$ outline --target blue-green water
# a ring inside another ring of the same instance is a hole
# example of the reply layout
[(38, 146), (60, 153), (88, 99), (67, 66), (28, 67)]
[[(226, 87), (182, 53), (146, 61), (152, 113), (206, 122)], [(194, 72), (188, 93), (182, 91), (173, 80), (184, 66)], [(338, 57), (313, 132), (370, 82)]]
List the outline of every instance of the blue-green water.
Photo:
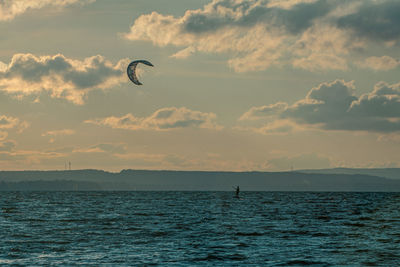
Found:
[(173, 265), (177, 266), (210, 265), (231, 266), (240, 265), (273, 266), (306, 265), (313, 264), (317, 266), (350, 265), (400, 266), (400, 193), (322, 193), (278, 192), (241, 192), (241, 199), (233, 198), (234, 192), (2, 192), (0, 196), (0, 265), (12, 264), (21, 265), (107, 265), (111, 266), (126, 265)]

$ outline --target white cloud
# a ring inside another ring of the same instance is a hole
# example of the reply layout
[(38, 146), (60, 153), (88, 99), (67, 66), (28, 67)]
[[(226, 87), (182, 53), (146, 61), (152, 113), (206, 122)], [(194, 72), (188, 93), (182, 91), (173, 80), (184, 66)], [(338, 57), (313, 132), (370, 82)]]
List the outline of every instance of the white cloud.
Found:
[(384, 56), (378, 57), (372, 56), (374, 57), (369, 57), (367, 58), (363, 61), (357, 63), (360, 67), (364, 68), (368, 68), (377, 71), (381, 71), (381, 70), (385, 71), (393, 69), (399, 66), (400, 65), (400, 61), (388, 56)]
[(50, 92), (50, 95), (55, 98), (63, 98), (76, 104), (83, 104), (84, 98), (88, 91), (98, 88), (103, 89), (109, 88), (126, 80), (125, 73), (125, 67), (128, 63), (126, 58), (114, 64), (99, 55), (80, 60), (70, 59), (60, 54), (52, 56), (37, 56), (30, 54), (15, 54), (7, 67), (0, 70), (0, 90), (19, 96), (38, 94), (43, 90)]
[(100, 119), (90, 120), (85, 121), (86, 123), (90, 123), (98, 125), (102, 125), (117, 129), (136, 130), (167, 130), (179, 128), (197, 127), (201, 128), (220, 129), (221, 127), (216, 124), (216, 115), (213, 113), (205, 113), (188, 109), (184, 107), (179, 108), (173, 107), (168, 108), (163, 108), (158, 110), (148, 117), (136, 117), (130, 113), (120, 117), (113, 116)]
[(348, 64), (346, 58), (350, 51), (357, 48), (363, 47), (365, 45), (360, 41), (356, 40), (350, 36), (348, 32), (326, 24), (318, 24), (307, 29), (300, 38), (298, 38), (292, 48), (293, 53), (296, 57), (293, 59), (292, 64), (295, 67), (305, 69), (311, 71), (330, 70), (348, 70)]
[(62, 7), (78, 3), (83, 4), (93, 2), (96, 0), (2, 0), (0, 3), (0, 21), (8, 21), (13, 19), (17, 16), (22, 14), (30, 10), (36, 9), (40, 9), (46, 7)]
[(260, 128), (255, 128), (254, 131), (264, 134), (268, 135), (269, 134), (280, 134), (280, 135), (289, 133), (293, 131), (294, 129), (298, 128), (296, 125), (288, 120), (276, 120), (272, 122), (271, 122)]
[(196, 49), (193, 47), (190, 46), (186, 48), (182, 50), (181, 50), (174, 54), (169, 57), (180, 59), (184, 59), (187, 58), (192, 55), (192, 54), (196, 52)]
[(274, 7), (278, 7), (284, 9), (290, 9), (299, 4), (308, 3), (314, 3), (318, 1), (319, 0), (270, 0), (268, 4), (267, 3), (267, 7), (271, 8)]
[(239, 120), (255, 120), (271, 116), (275, 116), (276, 114), (281, 112), (288, 108), (288, 104), (283, 102), (279, 102), (277, 103), (263, 106), (259, 107), (253, 107), (239, 118)]

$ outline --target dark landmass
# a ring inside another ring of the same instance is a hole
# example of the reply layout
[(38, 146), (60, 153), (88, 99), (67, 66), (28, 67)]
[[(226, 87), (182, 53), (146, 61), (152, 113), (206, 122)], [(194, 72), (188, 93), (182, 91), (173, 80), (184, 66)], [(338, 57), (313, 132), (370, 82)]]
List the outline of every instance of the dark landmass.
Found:
[(358, 174), (375, 176), (393, 179), (400, 179), (400, 168), (333, 168), (331, 169), (323, 169), (303, 170), (296, 171), (299, 172), (305, 173), (326, 174)]
[(240, 185), (241, 190), (248, 191), (337, 191), (400, 192), (400, 179), (396, 179), (356, 173), (317, 173), (324, 170), (306, 170), (297, 172), (218, 172), (196, 171), (160, 171), (138, 170), (124, 170), (118, 173), (114, 173), (97, 170), (74, 170), (72, 171), (0, 171), (0, 191), (74, 191), (107, 190), (146, 190), (150, 191), (167, 190), (220, 191), (232, 191), (234, 186)]

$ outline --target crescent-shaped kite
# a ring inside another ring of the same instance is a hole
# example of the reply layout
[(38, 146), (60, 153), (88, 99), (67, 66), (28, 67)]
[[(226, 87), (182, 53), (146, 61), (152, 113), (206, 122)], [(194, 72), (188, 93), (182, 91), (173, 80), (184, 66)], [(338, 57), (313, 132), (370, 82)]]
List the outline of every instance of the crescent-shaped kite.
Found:
[(146, 65), (154, 67), (154, 65), (148, 61), (146, 60), (135, 60), (130, 63), (127, 68), (127, 74), (129, 78), (134, 84), (138, 85), (142, 85), (142, 84), (138, 79), (136, 75), (136, 68), (139, 63), (142, 63)]

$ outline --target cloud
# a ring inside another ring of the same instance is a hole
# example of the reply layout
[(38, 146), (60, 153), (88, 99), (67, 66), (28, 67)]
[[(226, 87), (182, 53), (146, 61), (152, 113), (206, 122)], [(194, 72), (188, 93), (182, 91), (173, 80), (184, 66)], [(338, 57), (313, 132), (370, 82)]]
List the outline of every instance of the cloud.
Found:
[(267, 3), (267, 7), (271, 8), (274, 7), (278, 7), (284, 9), (290, 9), (294, 6), (298, 5), (299, 4), (310, 3), (314, 3), (318, 1), (319, 0), (270, 0), (268, 4)]
[(287, 109), (288, 104), (283, 102), (279, 102), (274, 104), (258, 107), (253, 107), (239, 118), (239, 120), (255, 120), (271, 116), (274, 116), (282, 111)]
[(16, 127), (20, 122), (20, 120), (18, 118), (5, 116), (6, 115), (0, 115), (0, 129), (10, 129)]
[(361, 48), (365, 45), (362, 42), (353, 38), (345, 31), (336, 28), (323, 23), (308, 28), (294, 43), (290, 48), (294, 57), (291, 64), (295, 67), (311, 71), (332, 70), (348, 70), (348, 65), (347, 58), (351, 51)]
[(70, 59), (60, 54), (52, 56), (37, 56), (30, 54), (15, 54), (5, 69), (4, 65), (0, 71), (0, 89), (10, 94), (14, 94), (20, 96), (35, 94), (39, 94), (43, 90), (50, 92), (50, 95), (55, 98), (63, 98), (76, 104), (83, 104), (83, 99), (87, 92), (97, 88), (106, 89), (125, 81), (125, 66), (128, 64), (126, 59), (121, 60), (115, 64), (98, 55), (80, 60)]
[(29, 127), (29, 123), (25, 121), (22, 121), (18, 118), (10, 116), (2, 115), (0, 115), (0, 130), (5, 130), (16, 129), (18, 133), (20, 133)]
[(30, 10), (36, 9), (40, 9), (46, 7), (62, 7), (79, 3), (84, 4), (96, 1), (94, 0), (25, 0), (27, 1), (21, 0), (4, 0), (0, 2), (0, 21), (8, 21), (13, 19), (17, 16), (22, 14)]
[(196, 49), (193, 47), (190, 46), (186, 48), (182, 50), (181, 50), (174, 54), (170, 56), (170, 57), (178, 59), (183, 59), (187, 58), (192, 55), (192, 54), (196, 52)]
[[(232, 130), (245, 131), (249, 131), (265, 135), (285, 135), (289, 134), (293, 132), (297, 132), (305, 130), (302, 126), (296, 123), (289, 119), (281, 119), (279, 116), (279, 112), (275, 116), (269, 117), (266, 121), (259, 119), (257, 123), (253, 123), (252, 125), (238, 125), (233, 127)], [(247, 119), (243, 119), (239, 122), (243, 122)]]
[(378, 57), (372, 56), (374, 57), (369, 57), (364, 60), (365, 61), (359, 62), (358, 61), (358, 65), (363, 68), (368, 68), (377, 71), (381, 71), (381, 70), (385, 71), (393, 69), (400, 65), (400, 61), (388, 56), (384, 56)]
[(101, 119), (90, 120), (84, 121), (87, 123), (106, 126), (117, 129), (138, 130), (168, 130), (172, 129), (193, 127), (215, 129), (220, 129), (221, 127), (216, 124), (216, 115), (213, 113), (205, 113), (188, 109), (184, 107), (179, 108), (173, 107), (163, 108), (158, 110), (148, 117), (136, 117), (130, 113), (120, 117), (113, 116)]
[(354, 87), (353, 82), (345, 82), (342, 80), (337, 80), (331, 83), (321, 83), (318, 87), (312, 88), (304, 99), (298, 101), (293, 105), (289, 107), (284, 111), (282, 112), (281, 116), (285, 118), (290, 118), (300, 123), (317, 124), (326, 124), (327, 121), (330, 125), (337, 121), (341, 122), (348, 117), (348, 110), (352, 102), (358, 99), (353, 95)]
[(260, 133), (268, 135), (269, 134), (277, 134), (282, 135), (287, 134), (291, 132), (296, 128), (299, 128), (296, 125), (287, 120), (276, 120), (272, 122), (271, 122), (260, 128), (254, 128), (253, 130)]
[(359, 120), (359, 124), (369, 123), (367, 125), (373, 128), (379, 129), (385, 132), (400, 131), (400, 83), (391, 85), (381, 81), (380, 83), (376, 84), (373, 91), (367, 94), (362, 95), (355, 101), (351, 103), (350, 110), (351, 114), (357, 119)]
[(360, 36), (368, 39), (386, 41), (400, 41), (400, 2), (393, 0), (391, 1), (365, 1), (364, 5), (361, 6), (357, 12), (349, 14), (338, 19), (337, 24), (339, 28), (351, 29), (353, 33)]
[[(271, 0), (214, 0), (200, 9), (188, 10), (180, 18), (155, 12), (139, 16), (134, 22), (125, 38), (133, 41), (138, 40), (148, 41), (159, 47), (173, 45), (181, 49), (170, 57), (184, 59), (197, 52), (210, 53), (220, 53), (224, 55), (229, 55), (228, 65), (238, 72), (255, 71), (264, 70), (271, 66), (282, 66), (287, 65), (311, 71), (347, 70), (352, 59), (350, 56), (353, 51), (368, 55), (369, 44), (381, 41), (386, 42), (398, 38), (398, 18), (399, 4), (392, 1), (375, 1), (371, 0), (361, 1), (293, 0), (279, 1)], [(378, 19), (369, 13), (374, 7), (378, 8), (379, 14)], [(368, 30), (378, 33), (368, 36)], [(377, 39), (380, 34), (385, 38)]]
[[(330, 83), (323, 83), (309, 91), (305, 98), (298, 101), (292, 105), (288, 105), (285, 109), (276, 109), (275, 120), (275, 124), (280, 120), (288, 120), (293, 122), (300, 126), (330, 130), (361, 131), (368, 131), (384, 133), (396, 132), (400, 131), (400, 83), (391, 85), (384, 82), (376, 84), (374, 90), (368, 94), (364, 94), (358, 97), (354, 95), (355, 87), (353, 82), (346, 82), (342, 80), (337, 80)], [(240, 118), (252, 119), (249, 114), (254, 114), (254, 111), (262, 110), (266, 107), (274, 107), (274, 105), (260, 107), (253, 107)], [(274, 104), (284, 108), (284, 103), (278, 103)], [(269, 113), (265, 116), (271, 116)]]
[(124, 36), (130, 40), (143, 40), (150, 41), (159, 46), (173, 45), (186, 48), (171, 56), (177, 58), (185, 58), (197, 51), (222, 53), (229, 52), (237, 54), (227, 63), (238, 72), (262, 70), (273, 64), (279, 64), (278, 60), (284, 56), (282, 50), (289, 46), (283, 42), (290, 40), (290, 35), (299, 33), (308, 27), (315, 18), (328, 11), (324, 4), (301, 2), (290, 10), (279, 8), (268, 8), (268, 1), (243, 1), (223, 0), (221, 1), (214, 1), (198, 10), (189, 10), (181, 17), (177, 18), (155, 12), (147, 15), (143, 15), (136, 19), (129, 32)]

